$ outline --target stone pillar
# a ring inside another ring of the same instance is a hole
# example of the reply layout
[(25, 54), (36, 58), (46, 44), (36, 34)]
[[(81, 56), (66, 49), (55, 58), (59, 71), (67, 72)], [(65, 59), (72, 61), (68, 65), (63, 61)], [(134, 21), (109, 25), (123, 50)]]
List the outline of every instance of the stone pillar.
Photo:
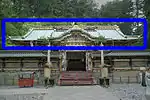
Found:
[(86, 69), (87, 71), (92, 70), (92, 62), (91, 57), (89, 52), (86, 52)]
[(88, 52), (86, 52), (86, 72), (88, 69)]
[(66, 61), (66, 52), (65, 50), (62, 54), (62, 71), (66, 71), (67, 66)]
[(60, 52), (59, 61), (59, 69), (61, 73), (62, 70), (62, 57)]
[(91, 72), (92, 68), (92, 64), (91, 53), (88, 53), (88, 70), (90, 70)]

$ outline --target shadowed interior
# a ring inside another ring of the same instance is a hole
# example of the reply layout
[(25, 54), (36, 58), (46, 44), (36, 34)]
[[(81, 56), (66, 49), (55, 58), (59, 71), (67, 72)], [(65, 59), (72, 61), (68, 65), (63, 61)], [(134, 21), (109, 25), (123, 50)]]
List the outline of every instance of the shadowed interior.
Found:
[(86, 71), (86, 67), (85, 58), (85, 52), (68, 52), (67, 55), (68, 64), (67, 65), (67, 71)]

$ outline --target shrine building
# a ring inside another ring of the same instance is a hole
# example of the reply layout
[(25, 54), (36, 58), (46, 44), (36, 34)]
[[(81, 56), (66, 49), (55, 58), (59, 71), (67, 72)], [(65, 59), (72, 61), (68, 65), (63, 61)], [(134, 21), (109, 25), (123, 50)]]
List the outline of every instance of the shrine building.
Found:
[[(137, 36), (126, 35), (121, 31), (119, 27), (115, 25), (113, 26), (107, 25), (109, 26), (87, 26), (81, 27), (77, 25), (72, 25), (74, 26), (63, 26), (47, 27), (43, 27), (33, 28), (28, 31), (26, 35), (22, 36), (9, 36), (10, 41), (14, 44), (16, 45), (23, 46), (48, 46), (49, 44), (47, 42), (43, 42), (42, 40), (48, 38), (52, 39), (50, 41), (50, 46), (94, 46), (101, 45), (100, 40), (101, 39), (102, 39), (103, 45), (106, 46), (133, 46), (134, 43), (138, 41), (139, 37)], [(99, 76), (101, 64), (101, 51), (99, 50), (89, 50), (91, 51), (85, 50), (58, 50), (56, 51), (50, 51), (50, 55), (49, 55), (51, 63), (52, 63), (52, 69), (53, 77), (58, 78), (61, 72), (68, 72), (74, 71), (87, 72), (92, 72), (92, 75), (95, 77)], [(0, 70), (5, 72), (6, 71), (39, 71), (42, 73), (44, 69), (44, 67), (43, 67), (47, 61), (48, 55), (46, 50), (35, 50), (37, 51), (29, 50), (0, 50)], [(104, 60), (104, 64), (108, 66), (109, 72), (109, 73), (113, 73), (113, 71), (120, 70), (139, 70), (140, 67), (144, 67), (149, 68), (150, 66), (150, 51), (135, 51), (137, 50), (132, 51), (128, 50), (129, 51), (121, 50), (123, 51), (114, 50), (116, 51), (108, 50), (104, 50), (103, 53)]]

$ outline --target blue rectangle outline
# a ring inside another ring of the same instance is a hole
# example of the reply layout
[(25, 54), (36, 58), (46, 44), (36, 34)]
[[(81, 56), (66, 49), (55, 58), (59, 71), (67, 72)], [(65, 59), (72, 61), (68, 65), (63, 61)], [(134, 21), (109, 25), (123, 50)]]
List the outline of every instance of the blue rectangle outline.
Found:
[[(5, 18), (3, 19), (2, 20), (2, 48), (6, 50), (143, 50), (147, 49), (147, 44), (148, 36), (147, 38), (148, 32), (148, 24), (146, 19), (144, 18)], [(34, 47), (28, 46), (6, 46), (6, 22), (141, 22), (143, 23), (143, 27), (144, 31), (143, 32), (143, 46), (49, 46), (51, 47), (45, 46), (32, 46)]]

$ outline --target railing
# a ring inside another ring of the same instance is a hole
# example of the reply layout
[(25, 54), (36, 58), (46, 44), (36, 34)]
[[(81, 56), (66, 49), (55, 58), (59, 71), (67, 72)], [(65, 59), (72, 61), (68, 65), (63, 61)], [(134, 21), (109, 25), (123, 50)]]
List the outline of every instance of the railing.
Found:
[(59, 69), (51, 69), (51, 77), (54, 78), (58, 78), (60, 74), (60, 73)]
[(62, 72), (61, 74), (61, 78), (70, 78), (74, 79), (87, 78), (91, 78), (92, 77), (92, 73), (90, 72), (84, 72), (80, 71), (82, 72), (76, 71), (78, 72), (74, 71), (76, 72)]

